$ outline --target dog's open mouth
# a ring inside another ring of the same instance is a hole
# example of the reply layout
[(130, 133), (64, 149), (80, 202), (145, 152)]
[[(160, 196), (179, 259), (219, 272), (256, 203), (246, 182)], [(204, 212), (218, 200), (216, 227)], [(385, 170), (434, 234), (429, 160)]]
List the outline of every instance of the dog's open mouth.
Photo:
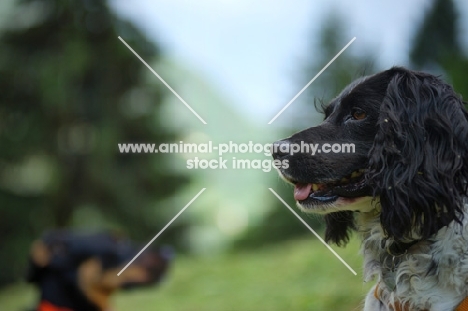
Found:
[(321, 204), (326, 203), (330, 203), (336, 201), (339, 197), (352, 198), (364, 196), (367, 194), (366, 183), (363, 175), (365, 171), (363, 168), (352, 172), (351, 174), (336, 181), (324, 183), (309, 183), (293, 182), (295, 186), (294, 189), (294, 196), (295, 200), (302, 204), (303, 203)]

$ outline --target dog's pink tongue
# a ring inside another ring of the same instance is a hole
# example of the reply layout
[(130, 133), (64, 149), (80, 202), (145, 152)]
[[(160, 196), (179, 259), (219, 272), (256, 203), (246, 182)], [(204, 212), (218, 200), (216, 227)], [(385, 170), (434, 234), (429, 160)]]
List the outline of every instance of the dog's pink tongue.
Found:
[(308, 197), (311, 190), (312, 184), (308, 183), (309, 184), (301, 184), (297, 183), (299, 184), (295, 184), (294, 193), (294, 199), (298, 201), (300, 201), (304, 200)]

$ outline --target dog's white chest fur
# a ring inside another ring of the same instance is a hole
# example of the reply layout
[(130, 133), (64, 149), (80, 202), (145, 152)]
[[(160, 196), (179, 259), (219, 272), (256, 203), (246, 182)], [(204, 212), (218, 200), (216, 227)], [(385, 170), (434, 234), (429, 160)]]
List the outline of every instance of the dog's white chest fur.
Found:
[[(411, 310), (453, 311), (462, 300), (468, 296), (468, 218), (463, 219), (463, 226), (455, 222), (441, 229), (433, 238), (419, 242), (409, 248), (408, 252), (395, 260), (382, 246), (384, 236), (377, 217), (374, 221), (369, 221), (369, 215), (362, 215), (366, 219), (361, 223), (366, 224), (359, 228), (363, 235), (362, 251), (364, 258), (364, 274), (365, 282), (376, 278), (380, 287), (383, 291), (379, 302), (374, 296), (374, 288), (367, 296), (364, 311), (391, 310), (386, 306), (397, 301)], [(393, 292), (387, 289), (395, 284)], [(468, 205), (464, 205), (467, 211)]]

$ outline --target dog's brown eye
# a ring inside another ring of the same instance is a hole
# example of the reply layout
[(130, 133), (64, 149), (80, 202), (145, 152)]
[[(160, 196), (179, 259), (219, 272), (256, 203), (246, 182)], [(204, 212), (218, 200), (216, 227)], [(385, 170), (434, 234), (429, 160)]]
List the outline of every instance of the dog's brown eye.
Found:
[(364, 119), (367, 115), (366, 114), (363, 110), (358, 109), (353, 111), (352, 115), (355, 120), (360, 120)]

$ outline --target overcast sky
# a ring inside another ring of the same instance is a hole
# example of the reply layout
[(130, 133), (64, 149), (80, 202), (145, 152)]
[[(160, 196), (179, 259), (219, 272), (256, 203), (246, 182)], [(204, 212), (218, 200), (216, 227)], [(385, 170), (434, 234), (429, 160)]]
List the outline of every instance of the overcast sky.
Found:
[[(373, 48), (376, 52), (376, 63), (383, 67), (407, 64), (407, 56), (414, 28), (421, 20), (431, 1), (425, 0), (385, 0), (381, 1), (347, 0), (320, 1), (298, 0), (281, 1), (277, 0), (154, 0), (111, 0), (118, 12), (132, 20), (152, 38), (158, 41), (162, 46), (166, 55), (199, 72), (211, 82), (242, 111), (253, 118), (268, 121), (302, 88), (297, 83), (301, 65), (307, 57), (314, 57), (314, 39), (323, 25), (324, 18), (333, 10), (338, 10), (340, 14), (346, 18), (348, 41), (343, 42), (343, 46), (354, 37), (358, 37), (345, 53), (359, 53), (360, 49)], [(461, 9), (464, 31), (468, 19), (467, 4), (461, 0), (456, 2)], [(295, 109), (293, 105), (287, 109)]]

